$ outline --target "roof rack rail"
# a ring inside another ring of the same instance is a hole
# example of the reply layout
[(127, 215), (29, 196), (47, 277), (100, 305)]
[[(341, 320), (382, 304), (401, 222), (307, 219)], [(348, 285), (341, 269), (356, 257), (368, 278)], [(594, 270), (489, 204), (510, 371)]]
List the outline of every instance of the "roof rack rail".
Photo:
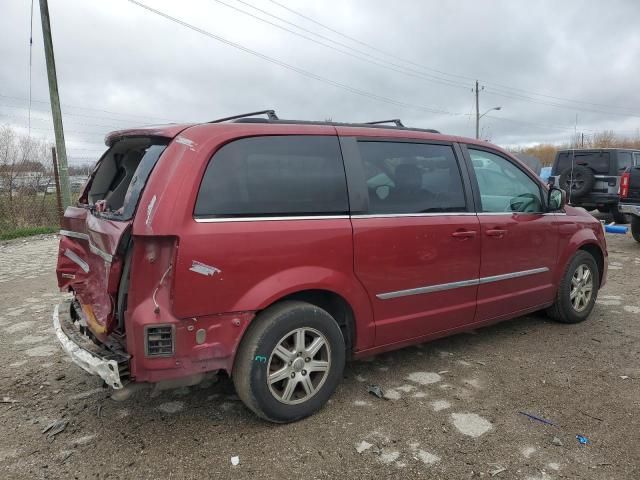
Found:
[(401, 120), (396, 118), (397, 119), (381, 120), (379, 121), (365, 122), (365, 124), (372, 125), (377, 125), (391, 123), (395, 124), (398, 127), (405, 127)]
[(218, 119), (208, 122), (209, 123), (219, 123), (232, 120), (266, 114), (269, 120), (278, 120), (278, 117), (273, 109), (268, 109), (270, 110), (265, 110), (247, 113), (222, 118)]
[(382, 125), (375, 122), (371, 123), (351, 123), (328, 121), (312, 121), (304, 120), (282, 119), (277, 119), (257, 118), (253, 117), (247, 118), (242, 117), (234, 120), (234, 123), (262, 123), (288, 125), (294, 124), (297, 125), (317, 125), (343, 127), (364, 127), (369, 128), (397, 130), (414, 131), (440, 134), (440, 131), (433, 129), (428, 129), (409, 127), (394, 125)]

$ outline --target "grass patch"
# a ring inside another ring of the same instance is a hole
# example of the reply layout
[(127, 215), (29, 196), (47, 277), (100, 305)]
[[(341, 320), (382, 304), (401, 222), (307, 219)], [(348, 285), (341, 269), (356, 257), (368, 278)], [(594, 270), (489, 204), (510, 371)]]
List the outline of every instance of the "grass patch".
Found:
[(27, 227), (23, 228), (19, 228), (5, 232), (0, 232), (0, 240), (8, 240), (22, 237), (26, 237), (35, 235), (53, 233), (59, 231), (59, 227)]

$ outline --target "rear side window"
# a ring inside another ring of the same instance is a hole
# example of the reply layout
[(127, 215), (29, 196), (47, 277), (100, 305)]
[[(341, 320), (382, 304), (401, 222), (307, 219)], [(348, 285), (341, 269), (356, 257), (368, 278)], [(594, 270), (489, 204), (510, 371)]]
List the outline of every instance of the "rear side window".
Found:
[(610, 152), (598, 152), (600, 151), (590, 152), (578, 151), (560, 152), (558, 155), (558, 159), (554, 168), (553, 175), (559, 175), (565, 170), (571, 168), (572, 160), (575, 165), (582, 165), (591, 168), (596, 174), (607, 175), (609, 174), (610, 157)]
[(415, 143), (378, 141), (359, 141), (359, 148), (365, 172), (369, 201), (369, 214), (401, 214), (451, 212), (463, 212), (467, 210), (461, 175), (455, 155), (451, 146)]
[(618, 170), (623, 170), (627, 168), (632, 166), (632, 156), (631, 152), (618, 152)]
[(194, 212), (196, 217), (224, 217), (273, 216), (343, 214), (348, 212), (346, 181), (338, 139), (330, 136), (264, 136), (237, 140), (222, 147), (211, 159), (203, 177)]
[(634, 166), (640, 166), (640, 153), (633, 153), (633, 156)]

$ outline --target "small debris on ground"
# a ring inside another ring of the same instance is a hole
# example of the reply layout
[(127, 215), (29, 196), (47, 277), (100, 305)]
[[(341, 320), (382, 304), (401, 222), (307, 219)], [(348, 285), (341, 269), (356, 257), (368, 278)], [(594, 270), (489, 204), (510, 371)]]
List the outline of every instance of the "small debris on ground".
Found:
[(43, 434), (48, 432), (47, 438), (53, 439), (56, 435), (64, 431), (68, 424), (68, 420), (63, 419), (59, 419), (54, 421), (44, 428), (42, 431)]
[(576, 435), (576, 438), (581, 445), (586, 445), (590, 443), (590, 442), (588, 438), (582, 435)]
[(563, 443), (560, 438), (556, 436), (555, 438), (554, 436), (551, 442), (553, 445), (559, 446), (563, 446)]
[(235, 466), (239, 465), (240, 461), (239, 456), (232, 456), (231, 459), (231, 463), (234, 467)]
[(549, 425), (555, 426), (555, 424), (550, 421), (540, 417), (521, 411), (518, 412), (518, 413), (527, 417), (533, 420)]
[(5, 403), (9, 404), (18, 403), (18, 401), (10, 398), (11, 397), (3, 397), (0, 403)]
[(368, 442), (363, 440), (361, 443), (356, 446), (356, 452), (360, 454), (369, 449), (373, 446), (372, 444)]
[(378, 385), (368, 385), (367, 390), (370, 394), (374, 395), (379, 398), (384, 398), (384, 390)]
[(492, 470), (489, 472), (492, 477), (500, 474), (501, 473), (506, 471), (508, 469), (506, 468), (501, 466), (497, 466), (494, 470)]

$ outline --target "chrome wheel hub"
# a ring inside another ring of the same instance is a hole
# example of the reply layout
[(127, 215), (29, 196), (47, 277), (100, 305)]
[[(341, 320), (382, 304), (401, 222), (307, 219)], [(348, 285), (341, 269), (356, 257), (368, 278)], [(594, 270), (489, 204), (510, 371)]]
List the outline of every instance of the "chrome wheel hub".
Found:
[(331, 365), (329, 344), (325, 336), (320, 332), (311, 328), (300, 328), (287, 333), (278, 343), (271, 354), (267, 366), (267, 383), (270, 391), (277, 400), (285, 404), (297, 404), (306, 401), (318, 392), (324, 383), (328, 375)]
[(581, 312), (585, 310), (589, 304), (593, 293), (593, 277), (591, 269), (586, 265), (583, 264), (578, 266), (573, 275), (571, 280), (570, 299), (573, 307), (576, 312)]

